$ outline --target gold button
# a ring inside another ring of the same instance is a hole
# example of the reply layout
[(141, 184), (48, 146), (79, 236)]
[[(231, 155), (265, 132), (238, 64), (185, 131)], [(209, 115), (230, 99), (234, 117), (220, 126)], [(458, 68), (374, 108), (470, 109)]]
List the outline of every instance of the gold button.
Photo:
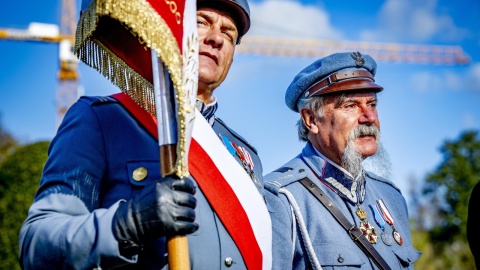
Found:
[(132, 176), (135, 181), (141, 181), (145, 179), (148, 174), (148, 173), (147, 169), (143, 167), (139, 167), (133, 171), (133, 175)]

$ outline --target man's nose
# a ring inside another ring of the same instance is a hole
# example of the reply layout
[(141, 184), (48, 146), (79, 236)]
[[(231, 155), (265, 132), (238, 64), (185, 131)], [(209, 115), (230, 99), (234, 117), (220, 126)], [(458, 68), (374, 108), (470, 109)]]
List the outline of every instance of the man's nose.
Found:
[(372, 108), (368, 107), (364, 107), (363, 109), (362, 107), (362, 113), (359, 119), (359, 122), (365, 124), (372, 124), (376, 122), (378, 118), (378, 115), (376, 110)]
[(216, 48), (220, 49), (223, 45), (224, 39), (220, 30), (218, 29), (213, 29), (209, 30), (204, 41), (206, 44), (210, 45), (214, 48)]

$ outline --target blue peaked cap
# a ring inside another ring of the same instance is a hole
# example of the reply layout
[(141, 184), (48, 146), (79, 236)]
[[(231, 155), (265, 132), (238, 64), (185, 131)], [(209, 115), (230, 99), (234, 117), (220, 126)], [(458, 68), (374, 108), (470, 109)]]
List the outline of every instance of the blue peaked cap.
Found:
[(301, 108), (306, 100), (312, 96), (321, 95), (338, 92), (365, 90), (372, 90), (376, 92), (382, 91), (383, 88), (375, 83), (374, 76), (376, 72), (376, 63), (374, 59), (368, 55), (363, 55), (357, 52), (351, 53), (336, 53), (320, 59), (311, 64), (297, 74), (287, 89), (285, 95), (285, 102), (290, 109), (296, 112)]

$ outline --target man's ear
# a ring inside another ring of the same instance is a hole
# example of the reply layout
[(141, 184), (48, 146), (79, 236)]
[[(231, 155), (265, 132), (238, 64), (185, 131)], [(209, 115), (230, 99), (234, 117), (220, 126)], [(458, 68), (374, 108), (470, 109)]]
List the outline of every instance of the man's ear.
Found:
[(315, 114), (312, 110), (304, 108), (303, 107), (300, 111), (300, 114), (303, 122), (306, 127), (309, 131), (309, 132), (314, 134), (318, 134), (319, 130), (319, 127), (317, 126)]

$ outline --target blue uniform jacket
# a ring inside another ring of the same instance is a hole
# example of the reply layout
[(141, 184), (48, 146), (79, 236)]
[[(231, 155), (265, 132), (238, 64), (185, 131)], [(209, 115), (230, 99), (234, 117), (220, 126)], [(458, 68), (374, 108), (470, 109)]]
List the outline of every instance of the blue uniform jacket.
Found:
[[(264, 177), (268, 207), (272, 218), (273, 236), (273, 269), (311, 269), (304, 242), (300, 233), (297, 220), (292, 221), (292, 212), (290, 204), (284, 193), (279, 192), (282, 187), (293, 195), (303, 217), (314, 250), (322, 269), (377, 269), (373, 262), (353, 241), (346, 231), (311, 193), (298, 181), (307, 177), (316, 183), (333, 201), (352, 224), (359, 225), (360, 220), (355, 213), (356, 206), (342, 198), (322, 183), (311, 170), (312, 167), (317, 175), (322, 175), (321, 170), (326, 161), (317, 155), (311, 144), (307, 143), (301, 154), (290, 161), (277, 171), (269, 174)], [(394, 219), (394, 226), (403, 238), (403, 245), (399, 245), (395, 242), (390, 246), (385, 245), (379, 237), (374, 247), (386, 261), (392, 269), (413, 269), (413, 264), (421, 255), (412, 246), (406, 203), (398, 188), (391, 182), (368, 172), (365, 187), (365, 198), (361, 206), (367, 213), (367, 221), (375, 227), (379, 236), (382, 231), (374, 221), (372, 212), (367, 204), (375, 204), (376, 200), (383, 199)], [(391, 237), (393, 229), (387, 224), (384, 231)]]
[[(119, 255), (118, 244), (112, 232), (112, 218), (120, 202), (128, 199), (138, 193), (147, 184), (160, 178), (158, 143), (117, 101), (109, 97), (82, 97), (68, 112), (49, 148), (49, 155), (34, 202), (21, 229), (19, 242), (20, 246), (20, 262), (24, 269), (108, 269), (116, 267), (123, 269), (167, 269), (165, 238), (154, 239), (144, 244), (144, 250), (137, 256), (126, 258)], [(188, 236), (192, 269), (245, 269), (245, 265), (237, 247), (217, 216), (212, 210), (201, 190), (197, 189), (195, 196), (197, 200), (196, 221), (199, 225), (199, 230)], [(216, 133), (226, 136), (238, 145), (244, 147), (251, 155), (256, 176), (262, 181), (262, 165), (254, 149), (243, 139), (216, 118), (213, 127)], [(141, 167), (146, 168), (148, 173), (146, 178), (140, 181), (134, 180), (132, 176), (134, 170)], [(228, 268), (225, 262), (226, 258), (234, 263)], [(263, 188), (260, 183), (257, 188), (263, 195)]]

